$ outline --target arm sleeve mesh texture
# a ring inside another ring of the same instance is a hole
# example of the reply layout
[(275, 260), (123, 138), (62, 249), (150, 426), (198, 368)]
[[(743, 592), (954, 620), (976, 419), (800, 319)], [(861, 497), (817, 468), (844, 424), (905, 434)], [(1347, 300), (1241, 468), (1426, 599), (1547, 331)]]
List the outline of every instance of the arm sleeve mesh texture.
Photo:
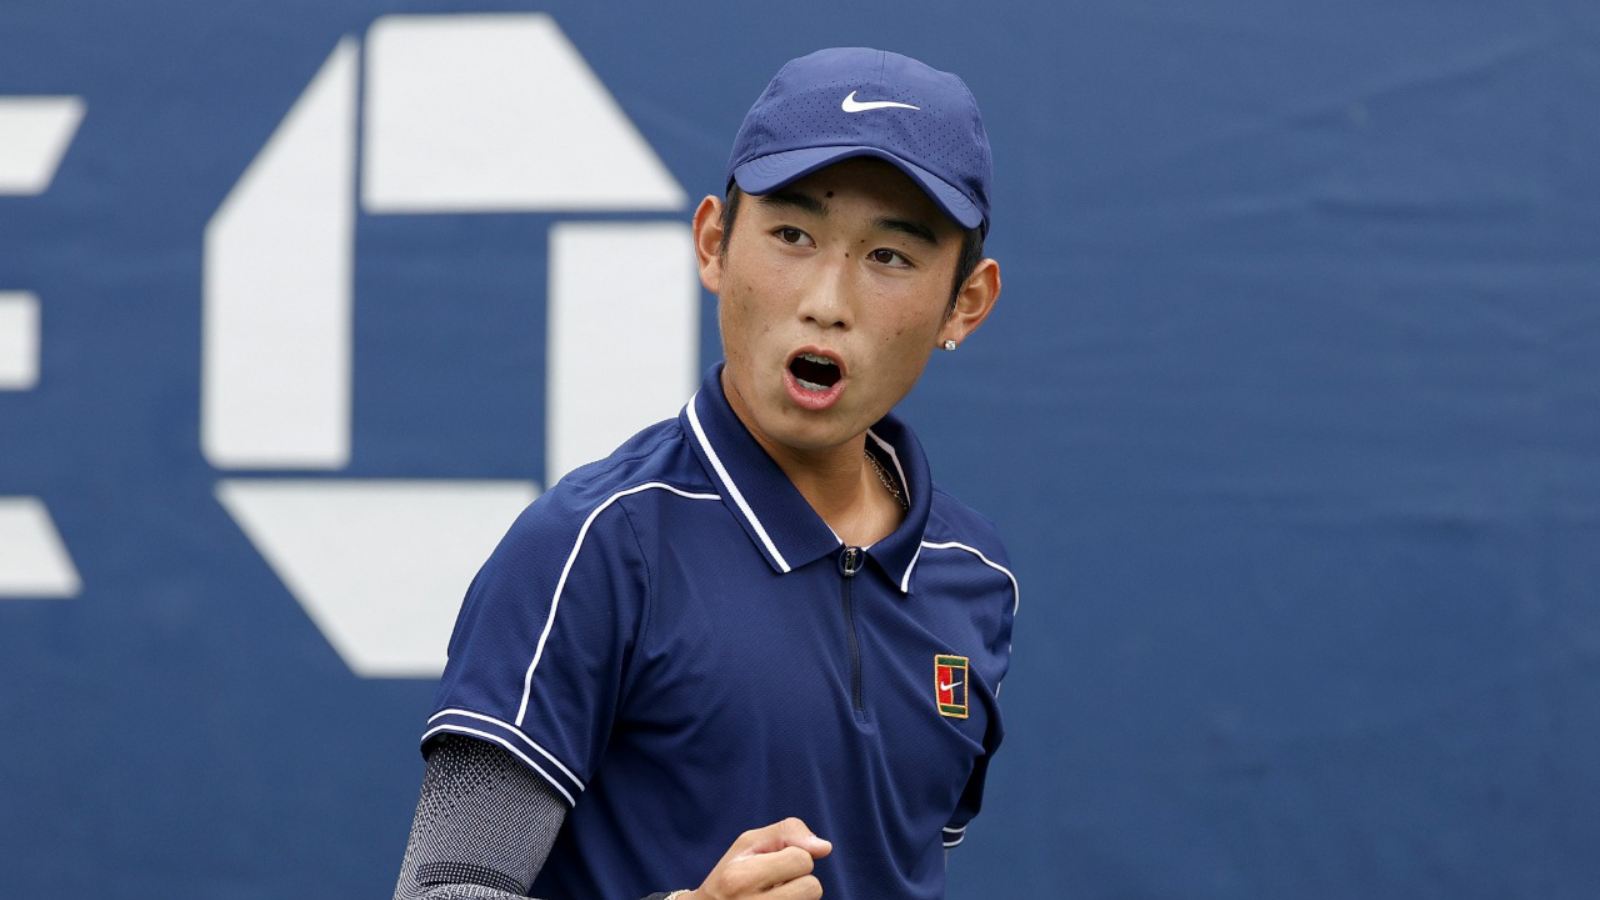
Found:
[(421, 791), (394, 898), (398, 900), (507, 900), (524, 897), (551, 849), (566, 813), (566, 803), (549, 785), (503, 749), (491, 743), (462, 736), (444, 735), (431, 743)]

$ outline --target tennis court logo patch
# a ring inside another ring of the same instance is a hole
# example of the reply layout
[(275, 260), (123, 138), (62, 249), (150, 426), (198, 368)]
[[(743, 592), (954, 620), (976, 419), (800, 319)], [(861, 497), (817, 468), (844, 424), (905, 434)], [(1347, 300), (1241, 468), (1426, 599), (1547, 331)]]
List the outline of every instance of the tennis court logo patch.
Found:
[(940, 654), (935, 656), (935, 675), (936, 703), (941, 716), (964, 719), (968, 717), (968, 657)]

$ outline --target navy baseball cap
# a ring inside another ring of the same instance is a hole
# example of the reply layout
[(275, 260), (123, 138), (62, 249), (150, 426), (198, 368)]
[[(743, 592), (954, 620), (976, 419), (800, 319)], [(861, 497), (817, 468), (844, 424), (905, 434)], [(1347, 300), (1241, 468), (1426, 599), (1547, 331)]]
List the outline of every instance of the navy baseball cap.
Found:
[(895, 165), (914, 181), (962, 227), (988, 230), (992, 164), (990, 147), (975, 98), (959, 76), (932, 68), (919, 61), (893, 52), (864, 48), (829, 48), (789, 61), (774, 77), (746, 115), (735, 140), (726, 177), (747, 193), (762, 195), (838, 161), (854, 157), (876, 157)]

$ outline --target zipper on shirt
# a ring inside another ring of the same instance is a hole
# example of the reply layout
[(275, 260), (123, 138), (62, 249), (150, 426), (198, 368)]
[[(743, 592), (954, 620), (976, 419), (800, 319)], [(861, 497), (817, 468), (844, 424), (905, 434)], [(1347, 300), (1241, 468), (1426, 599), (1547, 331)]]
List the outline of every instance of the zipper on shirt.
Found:
[(851, 660), (851, 692), (853, 708), (858, 717), (864, 714), (860, 647), (855, 622), (852, 593), (853, 578), (862, 566), (864, 551), (858, 547), (846, 546), (840, 554), (838, 564), (843, 580), (842, 584), (843, 608)]

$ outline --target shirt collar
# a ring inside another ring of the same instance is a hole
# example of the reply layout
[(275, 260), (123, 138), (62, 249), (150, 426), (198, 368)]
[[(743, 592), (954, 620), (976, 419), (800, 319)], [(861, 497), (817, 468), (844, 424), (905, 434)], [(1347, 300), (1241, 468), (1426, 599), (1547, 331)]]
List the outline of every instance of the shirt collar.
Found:
[[(680, 414), (680, 421), (700, 461), (720, 489), (722, 500), (775, 571), (783, 574), (826, 556), (842, 546), (841, 542), (739, 420), (728, 403), (721, 384), (721, 363), (709, 370), (699, 390)], [(897, 530), (869, 547), (867, 553), (902, 592), (909, 592), (910, 573), (920, 547), (931, 504), (931, 480), (926, 458), (912, 431), (891, 414), (870, 427), (867, 439), (907, 489), (911, 506)]]

